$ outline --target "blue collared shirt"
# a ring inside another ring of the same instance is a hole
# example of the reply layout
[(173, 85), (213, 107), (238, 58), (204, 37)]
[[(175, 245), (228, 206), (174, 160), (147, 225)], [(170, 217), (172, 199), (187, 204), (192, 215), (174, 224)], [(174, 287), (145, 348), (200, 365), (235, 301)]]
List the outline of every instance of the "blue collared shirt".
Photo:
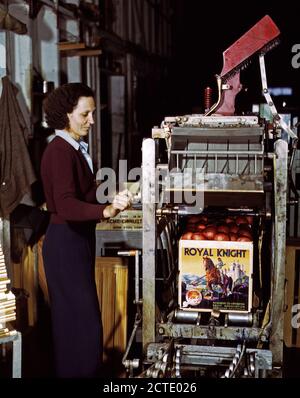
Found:
[(88, 144), (82, 140), (77, 141), (70, 136), (66, 131), (62, 130), (55, 130), (55, 134), (65, 140), (77, 150), (79, 150), (80, 149), (86, 160), (93, 174), (93, 165), (92, 160), (88, 152)]

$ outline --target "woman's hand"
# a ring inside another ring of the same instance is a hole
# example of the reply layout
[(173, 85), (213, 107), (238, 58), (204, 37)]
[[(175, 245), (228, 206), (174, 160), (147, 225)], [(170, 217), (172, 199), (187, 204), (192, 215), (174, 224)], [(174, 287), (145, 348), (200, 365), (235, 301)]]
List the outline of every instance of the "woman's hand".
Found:
[(114, 198), (112, 204), (108, 206), (104, 209), (103, 214), (104, 218), (108, 218), (115, 217), (119, 212), (123, 211), (131, 206), (133, 197), (130, 191), (126, 190), (123, 191), (118, 193)]

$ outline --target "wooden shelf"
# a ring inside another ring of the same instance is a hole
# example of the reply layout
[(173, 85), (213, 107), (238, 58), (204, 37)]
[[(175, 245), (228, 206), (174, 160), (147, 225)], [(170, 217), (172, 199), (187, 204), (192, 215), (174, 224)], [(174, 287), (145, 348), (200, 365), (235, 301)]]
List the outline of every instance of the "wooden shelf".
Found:
[(77, 56), (81, 57), (86, 56), (97, 56), (102, 54), (102, 50), (100, 49), (85, 49), (81, 50), (74, 50), (66, 52), (63, 52), (61, 55), (65, 57), (73, 57)]
[(60, 42), (59, 41), (58, 46), (59, 51), (71, 51), (81, 49), (85, 49), (85, 43), (81, 42)]
[(98, 48), (89, 48), (85, 46), (85, 43), (81, 42), (76, 43), (74, 42), (62, 42), (58, 43), (58, 48), (60, 52), (61, 50), (61, 55), (65, 57), (73, 57), (77, 56), (81, 57), (86, 56), (97, 56), (101, 54), (102, 54), (102, 50)]

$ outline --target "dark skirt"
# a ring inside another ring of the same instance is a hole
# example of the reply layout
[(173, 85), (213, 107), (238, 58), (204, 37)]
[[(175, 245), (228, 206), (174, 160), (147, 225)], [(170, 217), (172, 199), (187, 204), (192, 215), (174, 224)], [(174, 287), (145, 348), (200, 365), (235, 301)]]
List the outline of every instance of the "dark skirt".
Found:
[(52, 325), (57, 377), (75, 377), (82, 378), (98, 376), (102, 362), (102, 353), (103, 349), (101, 317), (97, 295), (95, 280), (95, 225), (50, 224), (46, 234), (43, 246), (43, 257), (51, 307)]

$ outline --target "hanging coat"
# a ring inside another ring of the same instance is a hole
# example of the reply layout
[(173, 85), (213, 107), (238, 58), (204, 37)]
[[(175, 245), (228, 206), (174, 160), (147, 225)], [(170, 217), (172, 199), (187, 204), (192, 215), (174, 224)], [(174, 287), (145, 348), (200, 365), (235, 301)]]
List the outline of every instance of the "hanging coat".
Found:
[(16, 97), (18, 90), (10, 81), (8, 77), (2, 77), (2, 94), (0, 100), (0, 217), (7, 217), (15, 208), (20, 202), (24, 195), (30, 191), (31, 184), (36, 181), (35, 175), (28, 151), (27, 144), (28, 131)]

